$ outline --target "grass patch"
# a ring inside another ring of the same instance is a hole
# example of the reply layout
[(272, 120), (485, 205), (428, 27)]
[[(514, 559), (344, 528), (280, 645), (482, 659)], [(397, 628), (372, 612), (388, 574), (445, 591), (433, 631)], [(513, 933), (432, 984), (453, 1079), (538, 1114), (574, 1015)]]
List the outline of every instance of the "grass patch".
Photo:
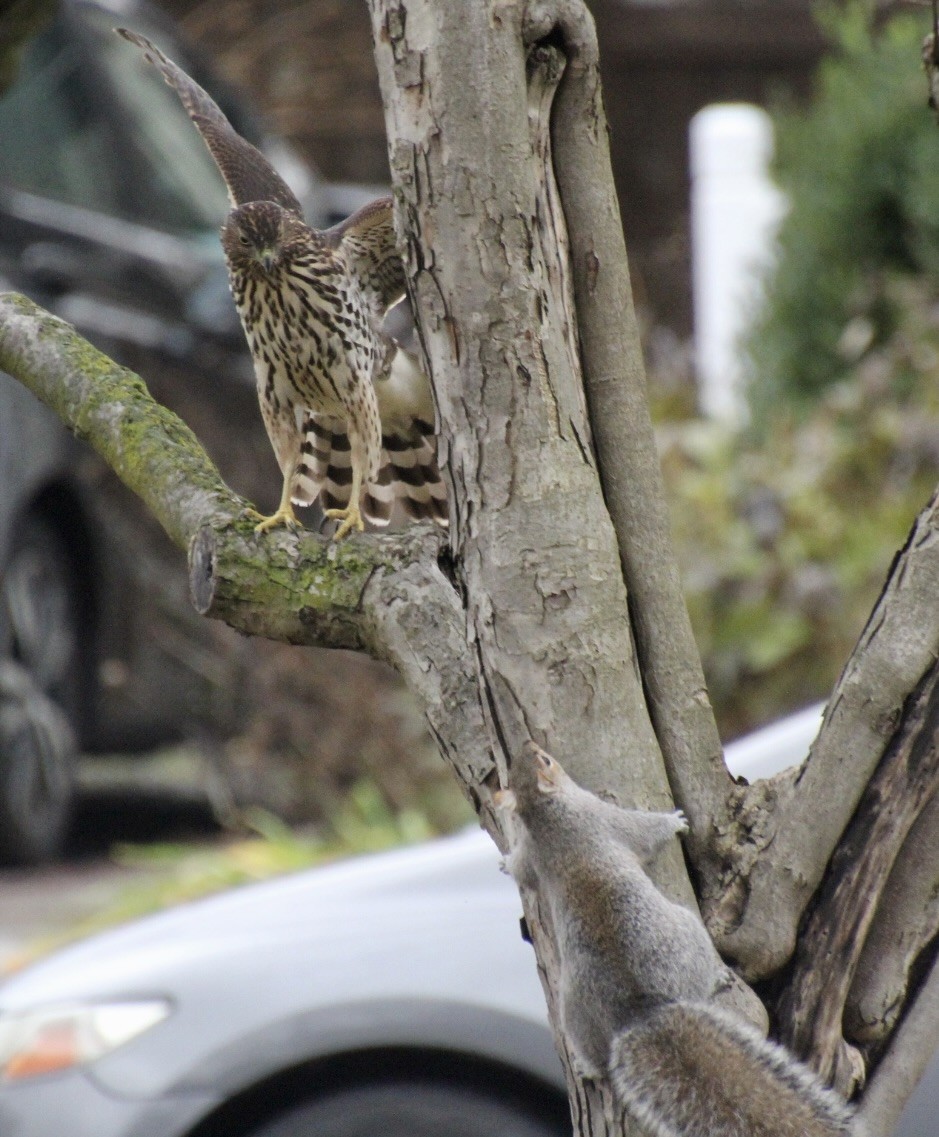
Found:
[(57, 949), (122, 923), (227, 889), (357, 855), (376, 852), (429, 839), (437, 834), (423, 814), (415, 808), (392, 812), (374, 783), (362, 780), (353, 787), (327, 830), (295, 831), (266, 810), (250, 808), (242, 812), (243, 835), (224, 837), (211, 844), (158, 843), (147, 845), (115, 844), (110, 859), (131, 874), (126, 884), (119, 887), (112, 899), (92, 914), (50, 934), (38, 937), (3, 965), (8, 974)]

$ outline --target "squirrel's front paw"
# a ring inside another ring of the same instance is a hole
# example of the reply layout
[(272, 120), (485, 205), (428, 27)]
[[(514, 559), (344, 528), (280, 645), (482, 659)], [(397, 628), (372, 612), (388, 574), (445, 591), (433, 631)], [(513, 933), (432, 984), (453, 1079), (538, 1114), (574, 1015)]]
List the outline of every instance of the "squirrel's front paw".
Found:
[(517, 847), (512, 849), (501, 858), (499, 863), (500, 871), (518, 880), (523, 873), (525, 862)]
[(599, 1069), (583, 1055), (573, 1050), (569, 1055), (571, 1067), (575, 1075), (579, 1080), (596, 1082), (602, 1079), (604, 1073)]

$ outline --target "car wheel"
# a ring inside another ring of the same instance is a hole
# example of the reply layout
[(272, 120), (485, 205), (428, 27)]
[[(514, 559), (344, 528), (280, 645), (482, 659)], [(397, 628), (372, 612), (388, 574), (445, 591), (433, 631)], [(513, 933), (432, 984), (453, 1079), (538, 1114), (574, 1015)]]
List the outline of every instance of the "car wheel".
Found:
[(32, 513), (25, 516), (14, 528), (10, 541), (10, 549), (0, 582), (0, 626), (3, 630), (0, 654), (18, 662), (28, 669), (39, 688), (63, 709), (74, 725), (81, 711), (85, 681), (82, 640), (84, 631), (83, 604), (73, 563), (65, 540), (54, 522), (40, 513)]
[(345, 1089), (298, 1105), (252, 1132), (252, 1137), (374, 1137), (467, 1137), (556, 1137), (559, 1131), (534, 1119), (517, 1107), (469, 1089), (447, 1087), (424, 1083), (395, 1082), (386, 1084)]
[(0, 661), (0, 863), (23, 865), (48, 860), (61, 852), (71, 815), (76, 747), (73, 732), (62, 710), (38, 688), (29, 671), (12, 661)]

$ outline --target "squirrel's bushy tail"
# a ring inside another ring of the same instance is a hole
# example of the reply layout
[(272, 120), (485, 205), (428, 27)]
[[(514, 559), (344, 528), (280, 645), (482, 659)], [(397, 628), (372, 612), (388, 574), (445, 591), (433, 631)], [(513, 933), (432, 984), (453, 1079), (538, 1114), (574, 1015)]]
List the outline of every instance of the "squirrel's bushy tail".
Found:
[(615, 1037), (611, 1048), (610, 1071), (614, 1090), (623, 1107), (651, 1137), (834, 1137), (850, 1132), (851, 1113), (838, 1095), (824, 1087), (816, 1076), (781, 1047), (768, 1041), (740, 1018), (704, 1003), (671, 1003), (655, 1009)]

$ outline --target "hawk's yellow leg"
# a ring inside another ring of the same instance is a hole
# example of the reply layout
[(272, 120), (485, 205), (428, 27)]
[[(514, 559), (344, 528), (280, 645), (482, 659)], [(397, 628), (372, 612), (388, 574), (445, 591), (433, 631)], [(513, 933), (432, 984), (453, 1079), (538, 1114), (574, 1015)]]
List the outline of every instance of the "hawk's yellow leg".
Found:
[(256, 533), (265, 532), (280, 525), (293, 529), (301, 529), (302, 525), (295, 515), (291, 502), (291, 492), (293, 480), (293, 469), (284, 479), (283, 490), (279, 506), (275, 513), (267, 517), (255, 510), (251, 509), (246, 510), (246, 514), (250, 517), (258, 519), (259, 523), (255, 528)]
[(338, 541), (347, 535), (351, 530), (364, 531), (365, 527), (359, 505), (362, 483), (362, 474), (361, 459), (357, 452), (356, 439), (352, 436), (352, 463), (353, 475), (349, 503), (345, 508), (329, 509), (324, 511), (325, 517), (340, 520), (340, 524), (333, 536), (333, 540)]
[(351, 530), (364, 531), (365, 526), (358, 503), (350, 502), (349, 506), (339, 509), (330, 509), (323, 512), (327, 518), (340, 519), (341, 523), (333, 535), (333, 540), (338, 541), (347, 535)]

